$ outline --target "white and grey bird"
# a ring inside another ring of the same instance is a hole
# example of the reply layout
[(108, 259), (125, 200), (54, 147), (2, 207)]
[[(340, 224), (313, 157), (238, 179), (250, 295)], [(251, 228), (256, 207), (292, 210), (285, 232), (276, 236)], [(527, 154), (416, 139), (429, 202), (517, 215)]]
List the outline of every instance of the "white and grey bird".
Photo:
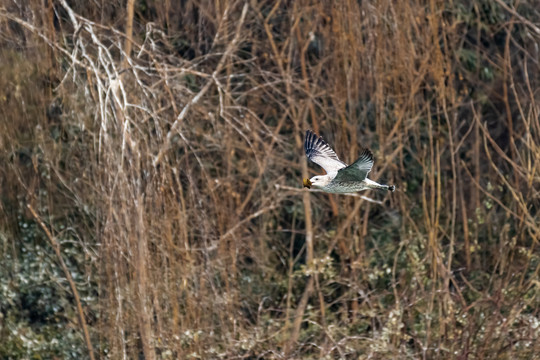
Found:
[(354, 163), (348, 165), (339, 159), (335, 152), (325, 141), (310, 130), (307, 130), (304, 145), (305, 152), (308, 159), (322, 167), (326, 171), (327, 175), (319, 175), (303, 181), (304, 187), (311, 188), (311, 186), (322, 190), (329, 193), (352, 193), (369, 189), (378, 189), (382, 190), (395, 191), (395, 185), (386, 185), (380, 184), (367, 178), (368, 173), (371, 171), (374, 161), (372, 152), (367, 148), (363, 148), (359, 157)]

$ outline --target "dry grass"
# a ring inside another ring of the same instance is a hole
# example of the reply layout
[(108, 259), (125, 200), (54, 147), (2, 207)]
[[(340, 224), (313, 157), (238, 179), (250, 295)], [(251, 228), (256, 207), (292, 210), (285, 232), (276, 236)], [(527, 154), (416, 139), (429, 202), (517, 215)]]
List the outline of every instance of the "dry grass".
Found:
[[(285, 2), (92, 2), (74, 7), (62, 0), (46, 5), (39, 2), (21, 8), (12, 1), (0, 9), (0, 57), (5, 65), (0, 71), (1, 133), (2, 249), (7, 271), (18, 271), (23, 246), (33, 247), (46, 237), (36, 226), (31, 243), (22, 242), (22, 225), (41, 218), (48, 239), (59, 244), (79, 288), (96, 358), (313, 358), (532, 359), (540, 350), (539, 220), (540, 159), (539, 86), (540, 13), (532, 0), (515, 5), (498, 1), (446, 2)], [(323, 134), (347, 162), (353, 160), (361, 144), (372, 148), (377, 158), (372, 176), (397, 185), (394, 194), (365, 193), (383, 204), (359, 198), (300, 191), (301, 177), (319, 170), (307, 164), (301, 148), (306, 127)], [(59, 288), (68, 305), (61, 310), (65, 321), (83, 339), (72, 294), (60, 273), (46, 287)], [(11, 319), (0, 322), (0, 333), (16, 339), (9, 327)], [(21, 346), (21, 357), (33, 355), (32, 346)], [(15, 310), (7, 303), (0, 303), (4, 315)], [(21, 280), (14, 279), (9, 286), (18, 289)]]

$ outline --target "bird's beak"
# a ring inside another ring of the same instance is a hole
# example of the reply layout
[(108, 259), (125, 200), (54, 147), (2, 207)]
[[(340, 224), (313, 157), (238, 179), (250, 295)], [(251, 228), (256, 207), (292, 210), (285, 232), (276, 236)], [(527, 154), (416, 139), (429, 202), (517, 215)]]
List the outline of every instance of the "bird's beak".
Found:
[(310, 180), (311, 179), (306, 178), (304, 179), (303, 180), (303, 186), (309, 188), (307, 189), (311, 188), (312, 184)]

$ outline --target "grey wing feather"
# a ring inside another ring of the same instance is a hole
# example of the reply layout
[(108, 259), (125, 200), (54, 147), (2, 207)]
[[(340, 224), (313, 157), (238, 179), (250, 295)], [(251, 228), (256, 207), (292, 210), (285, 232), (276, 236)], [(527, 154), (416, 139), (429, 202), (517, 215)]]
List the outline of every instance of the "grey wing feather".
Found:
[(335, 179), (337, 181), (363, 181), (371, 170), (374, 162), (372, 153), (368, 148), (364, 148), (359, 158), (352, 164), (338, 171), (338, 173)]
[(307, 130), (304, 145), (306, 155), (309, 159), (323, 168), (329, 174), (335, 174), (339, 170), (344, 168), (348, 165), (341, 161), (333, 150), (325, 141), (310, 130)]

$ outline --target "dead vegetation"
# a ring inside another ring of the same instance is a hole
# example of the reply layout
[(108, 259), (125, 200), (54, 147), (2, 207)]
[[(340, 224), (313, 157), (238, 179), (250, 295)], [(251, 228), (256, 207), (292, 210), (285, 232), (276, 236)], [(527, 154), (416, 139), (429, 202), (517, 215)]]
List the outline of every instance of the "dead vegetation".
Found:
[[(1, 270), (0, 356), (9, 358), (91, 356), (98, 358), (186, 358), (532, 359), (540, 350), (539, 220), (540, 163), (539, 80), (540, 14), (535, 2), (475, 1), (326, 2), (292, 1), (75, 2), (61, 0), (23, 5), (9, 1), (0, 8), (0, 102)], [(319, 170), (307, 163), (302, 150), (303, 133), (308, 127), (323, 135), (348, 162), (354, 159), (361, 145), (372, 147), (376, 160), (373, 178), (397, 184), (395, 194), (364, 193), (378, 201), (300, 191), (302, 177)], [(78, 301), (85, 316), (78, 319)]]

